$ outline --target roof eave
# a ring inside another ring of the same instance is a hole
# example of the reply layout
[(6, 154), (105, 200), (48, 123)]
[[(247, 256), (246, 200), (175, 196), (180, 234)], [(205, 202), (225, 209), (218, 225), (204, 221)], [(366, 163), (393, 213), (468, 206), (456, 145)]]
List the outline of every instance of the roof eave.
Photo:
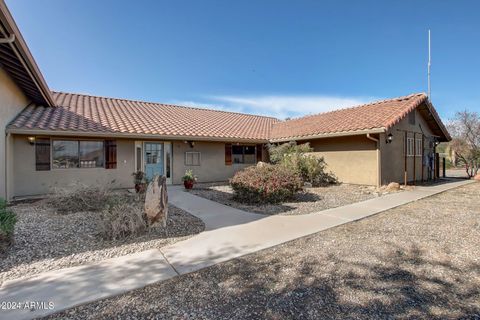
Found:
[(53, 106), (55, 105), (52, 94), (30, 51), (13, 18), (4, 1), (0, 1), (0, 24), (1, 22), (0, 33), (6, 38), (14, 34), (15, 40), (10, 45), (11, 48), (15, 53), (19, 62), (23, 67), (31, 80), (33, 86), (37, 88), (44, 101), (35, 101), (49, 106)]
[(270, 142), (276, 143), (278, 142), (282, 142), (297, 141), (317, 139), (324, 138), (339, 137), (357, 135), (370, 134), (383, 133), (387, 130), (382, 127), (380, 128), (375, 128), (359, 130), (328, 133), (324, 133), (304, 136), (297, 136), (287, 137), (275, 139), (270, 139)]
[(45, 136), (83, 137), (93, 137), (112, 138), (135, 139), (177, 140), (207, 141), (216, 142), (230, 142), (253, 143), (269, 143), (268, 139), (247, 138), (227, 137), (192, 136), (184, 135), (172, 135), (150, 134), (115, 132), (102, 132), (80, 131), (54, 130), (28, 129), (8, 127), (5, 132), (12, 134), (26, 135)]

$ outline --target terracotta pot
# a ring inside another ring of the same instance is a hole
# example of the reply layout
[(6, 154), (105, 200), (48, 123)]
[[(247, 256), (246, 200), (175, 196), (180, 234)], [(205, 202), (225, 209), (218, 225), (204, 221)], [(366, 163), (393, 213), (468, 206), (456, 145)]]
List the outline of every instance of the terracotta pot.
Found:
[(185, 189), (187, 189), (188, 190), (193, 188), (194, 182), (190, 180), (186, 180), (185, 182), (184, 180), (184, 185)]

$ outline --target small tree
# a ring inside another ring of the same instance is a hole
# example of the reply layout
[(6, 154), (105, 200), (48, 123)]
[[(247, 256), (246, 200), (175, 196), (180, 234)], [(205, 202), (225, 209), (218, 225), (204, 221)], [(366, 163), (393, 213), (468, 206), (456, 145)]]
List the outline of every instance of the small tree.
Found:
[(449, 145), (451, 152), (458, 163), (465, 166), (466, 171), (469, 177), (477, 175), (480, 168), (480, 118), (479, 113), (466, 111), (457, 112), (454, 118), (449, 125), (449, 130), (452, 136), (452, 140)]

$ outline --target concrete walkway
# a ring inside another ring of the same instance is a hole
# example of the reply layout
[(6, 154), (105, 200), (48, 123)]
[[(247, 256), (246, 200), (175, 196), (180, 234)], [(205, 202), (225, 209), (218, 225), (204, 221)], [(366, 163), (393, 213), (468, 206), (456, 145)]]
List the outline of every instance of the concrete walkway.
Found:
[(49, 302), (54, 302), (54, 309), (42, 308), (32, 311), (28, 309), (14, 310), (0, 310), (0, 319), (28, 319), (46, 315), (78, 305), (119, 294), (180, 275), (280, 244), (349, 222), (367, 217), (389, 209), (474, 182), (469, 180), (451, 182), (429, 187), (417, 187), (412, 191), (397, 193), (341, 207), (301, 216), (266, 216), (246, 212), (189, 194), (176, 187), (169, 188), (169, 197), (172, 204), (204, 220), (207, 231), (184, 241), (156, 250), (152, 250), (103, 261), (99, 263), (42, 273), (32, 278), (7, 281), (0, 289), (0, 301), (11, 302), (43, 302), (48, 307)]

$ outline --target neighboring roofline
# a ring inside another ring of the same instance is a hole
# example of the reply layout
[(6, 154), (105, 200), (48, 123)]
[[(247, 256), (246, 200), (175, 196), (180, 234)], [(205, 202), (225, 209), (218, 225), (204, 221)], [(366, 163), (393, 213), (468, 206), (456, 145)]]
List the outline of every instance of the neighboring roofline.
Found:
[(15, 40), (10, 45), (20, 62), (31, 79), (34, 86), (39, 90), (40, 94), (45, 100), (41, 101), (51, 107), (55, 105), (51, 92), (31, 53), (12, 16), (4, 1), (0, 0), (0, 22), (2, 26), (0, 26), (0, 31), (3, 37), (7, 38), (13, 35), (15, 36)]
[(338, 137), (358, 135), (382, 133), (386, 132), (386, 128), (373, 128), (371, 129), (366, 129), (350, 131), (334, 132), (328, 133), (316, 134), (304, 136), (296, 136), (274, 139), (270, 139), (270, 142), (276, 143), (281, 142), (298, 141), (316, 139), (323, 138)]
[(25, 129), (7, 128), (5, 132), (13, 134), (45, 136), (92, 137), (136, 139), (174, 140), (187, 140), (200, 141), (223, 142), (261, 143), (267, 143), (270, 141), (266, 139), (250, 139), (246, 138), (224, 137), (197, 136), (177, 135), (140, 134), (117, 132), (93, 132), (73, 131), (51, 130)]

